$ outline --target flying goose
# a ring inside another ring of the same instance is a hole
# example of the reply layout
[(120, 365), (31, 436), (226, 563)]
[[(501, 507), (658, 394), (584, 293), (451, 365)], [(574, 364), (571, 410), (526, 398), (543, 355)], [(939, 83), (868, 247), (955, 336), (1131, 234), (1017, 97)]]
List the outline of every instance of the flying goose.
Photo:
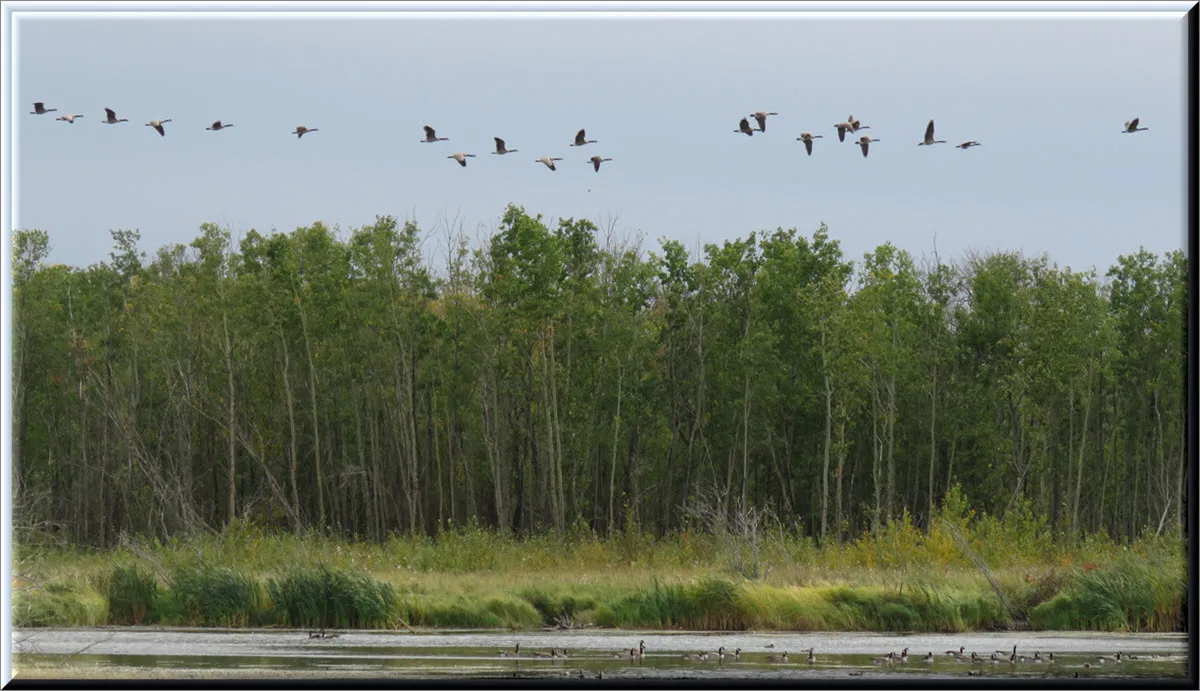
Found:
[(869, 143), (874, 142), (881, 141), (878, 139), (873, 139), (866, 135), (865, 135), (860, 138), (858, 142), (862, 150), (864, 158), (868, 156)]
[(502, 650), (498, 651), (498, 655), (501, 657), (519, 657), (520, 646), (519, 641), (515, 646), (514, 651)]
[(510, 150), (506, 148), (504, 140), (498, 137), (493, 137), (496, 144), (496, 151), (492, 152), (494, 154), (502, 155), (516, 152), (519, 150)]
[(847, 121), (834, 124), (838, 131), (839, 141), (844, 142), (845, 140), (845, 135), (847, 131), (854, 132), (854, 123)]
[(68, 115), (60, 116), (55, 119), (58, 121), (65, 121), (72, 124), (75, 119), (78, 118), (85, 117), (81, 114), (75, 114), (73, 115)]
[(862, 125), (860, 120), (854, 118), (851, 114), (847, 119), (847, 123), (851, 125), (851, 131), (856, 132), (863, 129), (868, 129), (871, 127), (866, 125)]
[(161, 120), (152, 120), (145, 124), (145, 126), (150, 126), (154, 128), (161, 136), (165, 136), (165, 130), (162, 125), (167, 122), (171, 122), (171, 119), (163, 119)]
[(468, 157), (475, 157), (475, 154), (469, 154), (458, 152), (446, 157), (448, 158), (452, 158), (458, 162), (462, 167), (466, 167), (467, 163), (465, 159)]
[(788, 654), (785, 650), (781, 655), (770, 655), (766, 658), (768, 662), (781, 663), (788, 663)]
[(109, 108), (105, 108), (106, 118), (103, 122), (107, 124), (115, 124), (121, 122), (126, 122), (129, 121), (125, 118), (117, 119), (114, 111)]
[(43, 102), (36, 102), (32, 105), (34, 106), (34, 111), (31, 111), (30, 114), (37, 114), (39, 115), (51, 112), (55, 112), (57, 109), (54, 108), (46, 109)]
[(733, 131), (736, 133), (743, 133), (749, 136), (752, 136), (754, 131), (749, 124), (748, 120), (744, 118), (740, 120), (739, 129)]
[(1135, 132), (1148, 130), (1148, 128), (1139, 128), (1138, 126), (1140, 118), (1136, 117), (1133, 119), (1125, 123), (1125, 128), (1122, 133), (1135, 133)]
[(596, 172), (599, 172), (601, 162), (607, 161), (611, 161), (611, 158), (602, 158), (599, 156), (594, 156), (589, 159), (593, 165)]
[(423, 126), (426, 135), (425, 139), (418, 141), (426, 143), (430, 143), (438, 141), (447, 141), (448, 138), (437, 137), (434, 128), (427, 125)]
[(765, 127), (768, 115), (777, 115), (777, 112), (771, 112), (759, 111), (751, 114), (751, 116), (755, 118), (759, 126), (758, 130), (765, 133)]
[(973, 141), (967, 141), (955, 147), (966, 150), (974, 146), (980, 146), (980, 143), (972, 140)]
[(308, 128), (300, 124), (292, 134), (296, 134), (299, 140), (305, 133), (320, 131), (317, 128)]
[(925, 133), (924, 140), (917, 145), (932, 145), (938, 143), (945, 143), (945, 140), (934, 140), (934, 120), (931, 119), (928, 124)]
[(585, 131), (586, 130), (582, 129), (577, 132), (574, 141), (570, 146), (581, 146), (585, 145), (589, 143), (597, 143), (597, 140), (585, 140)]
[(811, 156), (813, 145), (813, 139), (818, 138), (823, 138), (823, 135), (813, 135), (808, 132), (804, 132), (801, 136), (796, 139), (799, 141), (803, 141), (805, 145), (808, 155)]
[(564, 159), (557, 157), (543, 157), (534, 161), (536, 162), (540, 162), (544, 164), (552, 171), (556, 171), (554, 161), (559, 161)]
[(228, 124), (222, 124), (222, 122), (218, 120), (213, 123), (210, 127), (205, 128), (206, 130), (217, 131), (226, 128), (235, 126), (232, 123)]

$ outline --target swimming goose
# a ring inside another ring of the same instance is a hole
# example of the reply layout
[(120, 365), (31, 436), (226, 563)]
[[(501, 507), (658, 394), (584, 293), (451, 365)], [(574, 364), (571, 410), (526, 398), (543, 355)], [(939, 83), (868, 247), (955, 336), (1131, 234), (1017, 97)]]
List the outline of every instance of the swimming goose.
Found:
[(556, 657), (556, 649), (551, 648), (549, 652), (541, 651), (536, 651), (533, 653), (535, 657), (544, 658), (551, 658)]
[(785, 650), (781, 655), (770, 655), (766, 658), (768, 662), (779, 663), (788, 663), (788, 654)]
[(577, 132), (573, 143), (568, 146), (581, 146), (585, 145), (589, 143), (597, 143), (597, 140), (585, 140), (585, 129), (582, 129)]
[(506, 149), (504, 140), (498, 137), (493, 137), (496, 144), (496, 151), (492, 152), (494, 154), (502, 155), (516, 152), (519, 150), (510, 150)]
[(540, 162), (544, 164), (552, 171), (556, 171), (554, 161), (559, 161), (564, 159), (557, 157), (543, 157), (534, 161), (536, 162)]
[(965, 654), (965, 646), (960, 646), (958, 651), (951, 650), (945, 651), (945, 654), (956, 657), (963, 657)]
[(886, 657), (874, 658), (871, 659), (872, 664), (890, 664), (894, 661), (895, 653), (893, 652), (889, 652)]
[(57, 109), (52, 108), (48, 109), (44, 108), (44, 102), (36, 102), (32, 105), (34, 106), (34, 111), (31, 111), (30, 114), (38, 114), (38, 115), (56, 111)]
[[(557, 655), (558, 659), (568, 659), (567, 649), (563, 648), (560, 648)], [(553, 653), (553, 648), (552, 651)]]
[(460, 152), (456, 153), (446, 157), (451, 158), (457, 161), (462, 167), (466, 167), (467, 163), (466, 162), (466, 157), (477, 157), (473, 154), (468, 154)]
[(1122, 653), (1118, 651), (1115, 656), (1101, 656), (1097, 657), (1097, 661), (1101, 663), (1116, 662), (1121, 662), (1122, 657)]
[(117, 119), (114, 111), (109, 108), (105, 108), (106, 118), (103, 122), (107, 124), (115, 124), (121, 122), (126, 122), (129, 121), (125, 118)]
[(707, 652), (704, 651), (700, 651), (696, 654), (684, 654), (681, 659), (692, 661), (702, 661), (706, 660), (708, 656)]
[(1138, 126), (1140, 118), (1135, 117), (1134, 119), (1125, 123), (1125, 128), (1122, 133), (1135, 133), (1135, 132), (1148, 130), (1148, 128), (1139, 128)]
[(72, 124), (75, 119), (85, 117), (81, 114), (76, 114), (72, 115), (57, 116), (56, 121), (65, 121)]
[(165, 136), (165, 131), (163, 127), (164, 123), (173, 121), (170, 119), (164, 119), (162, 120), (152, 120), (145, 124), (145, 126), (150, 126), (154, 128), (161, 136)]
[(731, 657), (731, 655), (726, 655), (724, 646), (720, 646), (715, 654), (718, 660), (722, 660), (727, 656)]
[(970, 676), (982, 676), (982, 670), (970, 670), (966, 673)]
[(905, 647), (902, 651), (899, 657), (899, 661), (903, 664), (908, 664), (908, 654), (909, 648)]
[(860, 138), (858, 142), (862, 150), (863, 155), (864, 159), (868, 154), (869, 143), (874, 142), (881, 141), (878, 139), (873, 139), (865, 135)]
[(640, 659), (645, 657), (645, 644), (644, 640), (640, 640), (639, 645), (637, 649), (637, 655)]
[(823, 138), (823, 135), (813, 135), (808, 132), (804, 132), (797, 140), (804, 142), (808, 155), (811, 156), (813, 145), (813, 139), (818, 138)]
[(860, 671), (852, 671), (847, 674), (850, 676), (862, 676), (864, 672)]
[(927, 655), (922, 658), (922, 663), (932, 663), (935, 661), (935, 657), (931, 650)]
[(775, 648), (775, 644), (771, 643), (769, 644), (764, 645), (764, 648), (769, 649), (773, 649)]
[(519, 641), (515, 646), (514, 651), (502, 650), (498, 651), (498, 655), (501, 657), (519, 657), (520, 646)]
[(807, 652), (808, 652), (808, 655), (805, 661), (809, 664), (814, 664), (816, 661), (814, 648), (810, 647)]
[(299, 140), (306, 133), (319, 131), (318, 128), (308, 128), (300, 124), (291, 134), (296, 134)]
[(736, 133), (743, 133), (748, 136), (752, 136), (754, 131), (749, 124), (748, 120), (744, 118), (740, 120), (739, 129), (733, 131)]
[(434, 128), (427, 125), (423, 126), (426, 135), (425, 139), (419, 141), (419, 142), (430, 143), (438, 141), (446, 141), (449, 139), (437, 137)]
[(751, 114), (751, 116), (755, 118), (759, 126), (758, 129), (761, 132), (765, 132), (765, 127), (768, 114), (769, 115), (777, 115), (777, 112), (771, 112), (759, 111)]
[(854, 127), (852, 122), (840, 122), (835, 125), (838, 131), (839, 141), (844, 142), (846, 132), (854, 132)]
[(925, 133), (924, 140), (917, 145), (932, 145), (938, 143), (945, 143), (945, 140), (934, 140), (934, 120), (931, 119), (928, 124)]
[(955, 147), (966, 150), (974, 146), (980, 146), (980, 143), (972, 140), (973, 141), (967, 141)]
[(737, 648), (736, 648), (733, 654), (733, 658), (736, 660), (740, 660), (741, 647)]
[(220, 120), (213, 122), (211, 126), (204, 129), (211, 131), (218, 131), (222, 129), (235, 126), (231, 123), (227, 124), (222, 124)]
[(599, 156), (594, 156), (589, 159), (593, 165), (596, 172), (598, 172), (600, 168), (600, 163), (613, 160), (610, 158), (602, 158)]

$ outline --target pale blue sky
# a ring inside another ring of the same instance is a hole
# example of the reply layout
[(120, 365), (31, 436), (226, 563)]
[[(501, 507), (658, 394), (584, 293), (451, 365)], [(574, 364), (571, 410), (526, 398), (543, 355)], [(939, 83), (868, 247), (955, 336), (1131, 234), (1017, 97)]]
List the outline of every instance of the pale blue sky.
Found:
[[(618, 229), (643, 233), (649, 250), (665, 235), (691, 248), (781, 226), (811, 233), (823, 220), (853, 260), (887, 240), (920, 256), (936, 244), (943, 257), (959, 258), (965, 249), (1045, 251), (1062, 266), (1105, 269), (1141, 244), (1157, 253), (1181, 247), (1185, 218), (1185, 4), (1154, 18), (1014, 15), (1004, 18), (856, 17), (590, 18), (372, 16), (368, 18), (159, 18), (20, 19), (14, 27), (15, 228), (46, 228), (53, 244), (52, 261), (82, 265), (108, 259), (111, 228), (139, 229), (148, 255), (165, 243), (191, 241), (206, 220), (229, 227), (236, 237), (252, 228), (288, 230), (320, 220), (349, 230), (388, 213), (433, 229), (438, 218), (458, 216), (472, 237), (479, 226), (494, 227), (508, 201), (549, 217), (618, 218)], [(879, 138), (865, 161), (855, 143), (839, 143), (833, 126), (853, 113)], [(776, 111), (763, 135), (734, 134), (739, 119), (756, 110)], [(945, 145), (917, 147), (930, 117)], [(803, 130), (823, 135), (809, 158), (797, 138)], [(425, 247), (431, 261), (441, 265), (443, 240), (434, 236)], [(448, 142), (420, 143), (423, 124), (433, 125)], [(493, 136), (502, 136), (518, 154), (492, 156)], [(1122, 135), (1123, 122), (1137, 115), (1150, 131)], [(564, 157), (554, 174), (533, 159), (549, 155)], [(446, 157), (457, 150), (476, 154), (465, 169)], [(568, 147), (581, 126), (597, 144)], [(142, 124), (169, 117), (165, 139)], [(100, 124), (106, 105), (130, 123)], [(615, 159), (594, 173), (586, 158), (596, 154)], [(51, 115), (29, 115), (34, 100), (59, 110)], [(289, 133), (299, 124), (321, 130), (300, 140)], [(204, 131), (216, 119), (235, 123), (233, 130)], [(66, 112), (86, 115), (73, 125), (53, 120)], [(967, 152), (951, 147), (969, 138), (983, 143)]]

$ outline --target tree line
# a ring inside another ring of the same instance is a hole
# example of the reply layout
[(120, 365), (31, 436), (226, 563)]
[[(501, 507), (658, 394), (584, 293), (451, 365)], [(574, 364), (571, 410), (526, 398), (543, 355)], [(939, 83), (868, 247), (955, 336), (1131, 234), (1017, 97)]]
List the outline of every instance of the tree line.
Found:
[(47, 264), (49, 234), (37, 229), (13, 233), (13, 524), (54, 527), (79, 544), (107, 546), (123, 532), (167, 538), (245, 518), (288, 530), (316, 529), (377, 541), (393, 532), (430, 534), (472, 521), (517, 535), (587, 527), (603, 535), (633, 527), (661, 535), (683, 528), (699, 500), (721, 515), (766, 508), (794, 530), (823, 542), (852, 538), (906, 514), (925, 527), (945, 493), (958, 484), (974, 509), (998, 515), (1018, 509), (1038, 512), (1066, 539), (1102, 529), (1117, 537), (1183, 532), (1186, 260), (1183, 252), (1125, 254), (1104, 274), (1076, 271), (1018, 253), (970, 254), (950, 263), (935, 255), (918, 260), (888, 242), (852, 262), (823, 224), (810, 236), (784, 228), (706, 247), (698, 258), (671, 239), (649, 253), (582, 218), (549, 222), (510, 204), (498, 228), (474, 250), (460, 229), (446, 228), (446, 263), (437, 267), (422, 253), (422, 229), (386, 216), (344, 234), (319, 222), (288, 233), (247, 232), (236, 245), (227, 230), (206, 223), (190, 245), (169, 244), (147, 258), (134, 231), (116, 230), (110, 260), (83, 268)]

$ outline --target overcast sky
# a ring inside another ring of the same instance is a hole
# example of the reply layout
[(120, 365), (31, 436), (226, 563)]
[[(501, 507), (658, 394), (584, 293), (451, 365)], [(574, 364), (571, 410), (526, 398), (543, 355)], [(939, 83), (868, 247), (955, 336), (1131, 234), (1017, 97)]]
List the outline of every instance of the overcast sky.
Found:
[[(111, 229), (138, 229), (148, 256), (166, 243), (191, 242), (205, 221), (229, 227), (236, 238), (250, 229), (289, 231), (318, 220), (349, 230), (388, 213), (432, 229), (441, 217), (459, 218), (469, 234), (496, 226), (508, 201), (550, 218), (584, 217), (644, 236), (646, 249), (658, 249), (658, 237), (678, 239), (691, 249), (782, 226), (810, 234), (823, 220), (853, 260), (887, 240), (920, 256), (936, 246), (944, 258), (980, 251), (1016, 249), (1079, 269), (1106, 268), (1141, 245), (1159, 253), (1182, 246), (1185, 218), (1186, 75), (1184, 5), (1154, 17), (1083, 17), (933, 18), (912, 12), (887, 18), (793, 16), (544, 18), (528, 15), (423, 18), (410, 14), (307, 18), (170, 17), (24, 18), (14, 25), (13, 117), (15, 227), (49, 230), (53, 261), (81, 265), (109, 259)], [(851, 139), (839, 144), (833, 125), (852, 113), (878, 138), (866, 160)], [(776, 111), (763, 134), (735, 134), (739, 119), (756, 110)], [(917, 147), (930, 117), (945, 144)], [(810, 158), (796, 139), (804, 130), (821, 135)], [(443, 241), (435, 236), (425, 245), (430, 260), (443, 263)], [(426, 123), (450, 141), (419, 144)], [(493, 156), (493, 136), (501, 136), (517, 154)], [(1123, 123), (1137, 115), (1148, 131), (1123, 135)], [(598, 144), (568, 147), (580, 127)], [(542, 156), (562, 156), (556, 173), (533, 161)], [(458, 151), (476, 154), (465, 169), (446, 156)], [(106, 105), (129, 123), (101, 124)], [(169, 117), (164, 138), (143, 123)], [(586, 159), (595, 154), (613, 158), (596, 173)], [(301, 124), (321, 130), (299, 140), (289, 133)], [(217, 118), (235, 126), (217, 133), (204, 130)], [(34, 100), (58, 112), (30, 116)], [(85, 115), (73, 125), (53, 119), (65, 113)], [(951, 147), (969, 138), (983, 145), (966, 151)]]

